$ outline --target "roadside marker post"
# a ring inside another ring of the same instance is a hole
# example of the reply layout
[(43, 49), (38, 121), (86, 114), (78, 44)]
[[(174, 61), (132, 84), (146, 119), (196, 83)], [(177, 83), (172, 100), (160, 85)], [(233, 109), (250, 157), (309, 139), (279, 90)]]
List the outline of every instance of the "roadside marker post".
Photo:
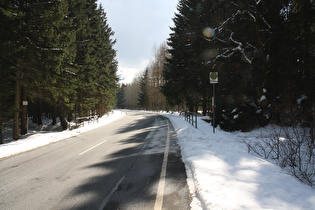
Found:
[(215, 105), (215, 84), (219, 83), (218, 82), (218, 72), (210, 72), (210, 76), (209, 74), (210, 80), (210, 84), (213, 84), (213, 90), (212, 105), (212, 109), (213, 113), (212, 118), (213, 129), (213, 133), (215, 133), (215, 114), (216, 110)]

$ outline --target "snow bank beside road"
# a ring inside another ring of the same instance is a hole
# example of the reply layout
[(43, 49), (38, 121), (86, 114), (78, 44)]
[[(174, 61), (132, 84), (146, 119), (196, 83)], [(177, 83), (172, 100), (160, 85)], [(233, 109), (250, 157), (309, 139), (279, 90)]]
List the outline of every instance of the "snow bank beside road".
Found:
[(125, 113), (114, 109), (114, 111), (108, 115), (106, 115), (101, 118), (99, 118), (98, 123), (96, 122), (85, 123), (84, 127), (79, 128), (72, 130), (68, 130), (60, 132), (38, 131), (30, 131), (26, 136), (22, 136), (22, 139), (17, 141), (13, 141), (9, 143), (0, 145), (0, 159), (24, 152), (43, 146), (77, 135), (94, 129), (100, 127), (116, 120), (121, 117), (125, 116)]
[(245, 138), (257, 138), (257, 132), (245, 133), (238, 132), (230, 133), (217, 129), (215, 134), (212, 133), (212, 127), (207, 123), (199, 119), (198, 124), (198, 129), (196, 129), (185, 121), (184, 117), (165, 114), (171, 121), (177, 134), (182, 153), (182, 157), (185, 164), (187, 173), (190, 190), (193, 195), (192, 209), (299, 209), (315, 209), (315, 189), (303, 184), (291, 176), (282, 171), (279, 167), (261, 158), (248, 154), (247, 150), (247, 146), (240, 142)]

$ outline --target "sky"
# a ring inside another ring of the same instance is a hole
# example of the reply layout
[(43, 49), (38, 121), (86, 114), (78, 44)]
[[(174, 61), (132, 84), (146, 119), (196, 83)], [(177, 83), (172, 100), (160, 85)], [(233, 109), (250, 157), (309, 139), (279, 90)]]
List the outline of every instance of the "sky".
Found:
[(120, 83), (131, 83), (134, 77), (137, 77), (148, 65), (151, 58), (153, 57), (154, 49), (167, 40), (171, 31), (170, 31), (169, 27), (174, 25), (172, 20), (176, 11), (178, 0), (102, 0), (98, 0), (98, 3), (102, 5), (107, 15), (109, 25), (115, 33), (114, 37), (111, 37), (117, 41), (113, 49), (117, 50), (118, 70), (118, 74), (121, 79)]

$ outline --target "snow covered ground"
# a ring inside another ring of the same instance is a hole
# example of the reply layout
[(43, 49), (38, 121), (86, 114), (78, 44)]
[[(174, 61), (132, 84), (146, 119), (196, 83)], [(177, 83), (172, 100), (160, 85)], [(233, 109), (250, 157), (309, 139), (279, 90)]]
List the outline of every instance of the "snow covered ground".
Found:
[[(242, 143), (242, 139), (257, 138), (262, 131), (258, 130), (248, 133), (244, 133), (238, 132), (230, 133), (217, 129), (215, 134), (212, 133), (212, 127), (207, 123), (198, 118), (198, 129), (196, 129), (184, 120), (184, 117), (170, 114), (162, 113), (171, 120), (177, 135), (182, 152), (182, 157), (185, 164), (188, 178), (188, 183), (193, 199), (191, 205), (192, 209), (284, 209), (315, 209), (315, 189), (301, 183), (293, 177), (287, 174), (274, 164), (251, 154), (247, 153), (247, 146)], [(99, 123), (92, 123), (84, 127), (70, 131), (56, 132), (44, 132), (34, 133), (21, 140), (5, 144), (0, 146), (0, 158), (2, 158), (22, 152), (70, 137), (103, 125), (124, 116), (123, 112), (115, 111), (107, 117), (100, 118)]]
[(315, 209), (315, 189), (303, 184), (293, 177), (285, 173), (281, 168), (276, 165), (258, 157), (248, 153), (248, 147), (243, 143), (243, 139), (256, 138), (265, 130), (258, 129), (252, 132), (247, 133), (237, 132), (230, 133), (217, 129), (215, 134), (212, 133), (212, 127), (207, 123), (202, 120), (198, 119), (198, 129), (196, 129), (185, 121), (182, 116), (164, 115), (171, 120), (178, 137), (181, 148), (182, 156), (186, 169), (190, 191), (194, 194), (192, 204), (192, 209), (280, 209)]
[(56, 127), (60, 127), (60, 121), (56, 126), (48, 128), (45, 124), (41, 129), (41, 131), (35, 131), (29, 128), (29, 132), (27, 135), (20, 137), (23, 139), (16, 141), (12, 141), (12, 142), (0, 145), (0, 159), (3, 158), (27, 151), (53, 143), (88, 131), (104, 125), (114, 121), (125, 115), (125, 113), (120, 111), (114, 111), (103, 117), (98, 119), (98, 124), (97, 121), (91, 122), (85, 122), (84, 126), (76, 129), (63, 131), (57, 131), (60, 129), (53, 128)]

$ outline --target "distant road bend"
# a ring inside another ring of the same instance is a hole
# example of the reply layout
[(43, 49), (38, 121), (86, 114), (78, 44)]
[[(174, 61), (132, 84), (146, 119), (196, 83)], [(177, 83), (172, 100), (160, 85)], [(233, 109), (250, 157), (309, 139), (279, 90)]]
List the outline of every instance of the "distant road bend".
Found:
[(0, 210), (29, 209), (141, 209), (190, 209), (190, 197), (186, 179), (185, 167), (181, 159), (180, 151), (172, 125), (167, 119), (159, 115), (143, 112), (129, 111), (127, 115), (109, 124), (89, 132), (28, 152), (5, 159), (0, 160)]

